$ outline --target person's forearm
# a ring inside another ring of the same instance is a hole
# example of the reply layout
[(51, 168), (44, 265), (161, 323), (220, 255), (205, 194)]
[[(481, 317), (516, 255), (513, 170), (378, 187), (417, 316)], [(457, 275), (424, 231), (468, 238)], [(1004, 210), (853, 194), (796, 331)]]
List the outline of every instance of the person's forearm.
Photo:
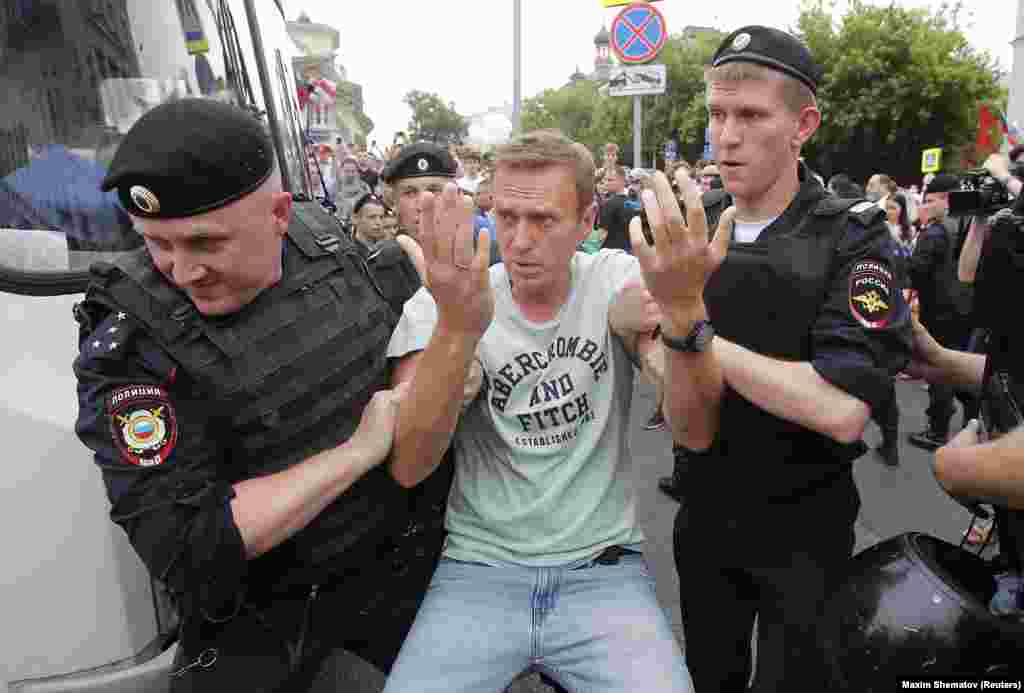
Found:
[(971, 224), (963, 245), (958, 265), (958, 280), (965, 283), (974, 283), (976, 273), (982, 250), (985, 234), (987, 230), (987, 224), (975, 218)]
[[(721, 399), (724, 389), (723, 373), (713, 348), (709, 348), (700, 353), (686, 353), (660, 345), (664, 351), (665, 371), (663, 390), (663, 411), (675, 443), (694, 451), (704, 451), (712, 445), (718, 432)], [(700, 306), (673, 317), (663, 328), (671, 337), (683, 339), (691, 332), (696, 321), (707, 317), (704, 307)], [(719, 338), (712, 340), (712, 347)]]
[(800, 425), (843, 443), (849, 443), (860, 439), (864, 426), (870, 416), (870, 409), (866, 404), (823, 379), (809, 362), (787, 362), (764, 356), (716, 336), (712, 348), (721, 366), (726, 383), (750, 402), (775, 416)]
[(930, 364), (918, 369), (922, 371), (921, 375), (928, 383), (952, 386), (962, 390), (974, 392), (979, 391), (983, 381), (986, 358), (984, 354), (977, 354), (939, 347), (936, 355), (930, 360)]
[(429, 477), (439, 464), (450, 444), (464, 401), (466, 379), (474, 358), (477, 341), (465, 335), (451, 333), (438, 323), (426, 348), (421, 354), (399, 413), (394, 447), (389, 465), (390, 472), (397, 482), (406, 487), (412, 487)]
[(940, 484), (952, 495), (1008, 506), (1013, 509), (1024, 510), (1024, 428), (1018, 428), (994, 441), (982, 444), (957, 447), (947, 445), (937, 451), (934, 464), (935, 475)]
[(235, 497), (231, 500), (231, 511), (244, 543), (247, 559), (255, 558), (280, 544), (310, 523), (318, 514), (381, 460), (359, 445), (358, 441), (351, 439), (344, 444), (324, 451), (295, 466), (274, 474), (245, 480), (234, 484)]

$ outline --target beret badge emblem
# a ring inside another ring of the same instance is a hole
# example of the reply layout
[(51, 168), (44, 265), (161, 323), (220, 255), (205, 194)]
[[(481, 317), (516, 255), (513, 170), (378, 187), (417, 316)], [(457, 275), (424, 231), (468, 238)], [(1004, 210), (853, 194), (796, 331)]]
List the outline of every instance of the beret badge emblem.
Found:
[(144, 186), (139, 185), (135, 185), (130, 188), (129, 194), (134, 204), (142, 211), (147, 214), (157, 214), (160, 210), (160, 204), (159, 200), (154, 193)]
[(422, 172), (428, 171), (429, 164), (426, 158), (420, 158), (417, 162), (417, 168)]
[(741, 51), (749, 45), (751, 41), (751, 36), (747, 33), (742, 33), (736, 36), (732, 44), (732, 48), (737, 51)]

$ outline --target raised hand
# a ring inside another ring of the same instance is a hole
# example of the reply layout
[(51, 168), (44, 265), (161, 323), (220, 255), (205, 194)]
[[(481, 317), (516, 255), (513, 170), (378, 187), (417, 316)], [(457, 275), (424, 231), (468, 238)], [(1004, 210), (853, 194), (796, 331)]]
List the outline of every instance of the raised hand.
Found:
[(423, 192), (420, 201), (420, 236), (425, 272), (425, 282), (438, 307), (439, 327), (450, 332), (477, 339), (485, 332), (491, 321), (494, 311), (494, 298), (489, 279), (490, 234), (481, 233), (474, 251), (473, 203), (459, 193), (454, 183), (448, 183), (439, 197)]
[(710, 241), (706, 218), (696, 185), (688, 179), (680, 181), (686, 212), (684, 217), (668, 180), (662, 172), (656, 172), (652, 178), (653, 189), (643, 191), (641, 197), (654, 239), (654, 245), (649, 245), (645, 242), (639, 215), (630, 222), (630, 234), (633, 251), (640, 263), (647, 288), (658, 303), (669, 320), (684, 320), (679, 316), (692, 316), (698, 309), (703, 310), (703, 293), (707, 280), (723, 262), (731, 239), (735, 208), (724, 211), (714, 236)]

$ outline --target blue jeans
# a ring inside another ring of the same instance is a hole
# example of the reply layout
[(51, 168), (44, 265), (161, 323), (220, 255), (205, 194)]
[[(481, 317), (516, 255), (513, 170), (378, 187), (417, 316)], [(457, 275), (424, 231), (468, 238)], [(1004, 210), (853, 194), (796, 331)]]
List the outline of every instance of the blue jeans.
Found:
[(521, 673), (530, 668), (539, 669), (571, 691), (619, 691), (624, 692), (693, 691), (690, 675), (671, 627), (656, 598), (653, 581), (641, 554), (626, 554), (613, 566), (592, 562), (576, 568), (495, 567), (442, 558), (388, 680), (384, 693), (500, 693)]

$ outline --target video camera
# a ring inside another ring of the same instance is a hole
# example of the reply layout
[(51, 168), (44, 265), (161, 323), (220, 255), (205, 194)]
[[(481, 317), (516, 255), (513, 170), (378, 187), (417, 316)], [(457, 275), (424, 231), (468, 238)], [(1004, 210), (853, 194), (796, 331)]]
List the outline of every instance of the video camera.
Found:
[[(961, 177), (961, 190), (951, 191), (949, 197), (949, 216), (989, 216), (1012, 206), (1013, 200), (1006, 186), (997, 179), (985, 168), (967, 170)], [(1011, 176), (1024, 180), (1024, 162), (1011, 164), (1009, 171)]]

